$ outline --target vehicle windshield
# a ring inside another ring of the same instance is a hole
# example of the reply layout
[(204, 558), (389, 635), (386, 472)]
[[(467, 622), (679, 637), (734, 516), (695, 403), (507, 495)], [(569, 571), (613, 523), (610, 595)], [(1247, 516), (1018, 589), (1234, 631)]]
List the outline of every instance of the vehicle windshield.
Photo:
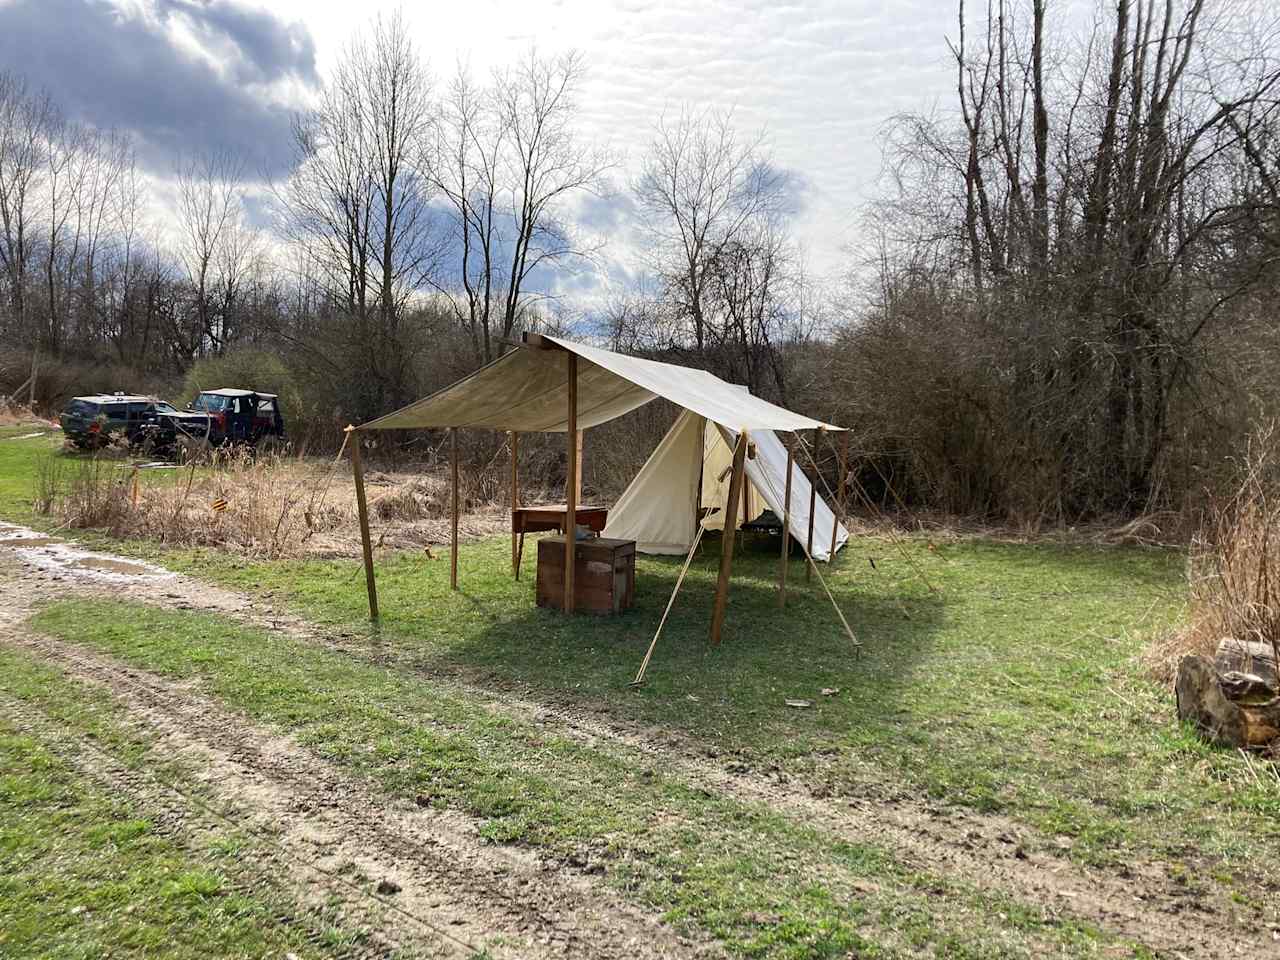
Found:
[(70, 402), (67, 408), (66, 412), (71, 415), (91, 418), (96, 416), (99, 411), (98, 405), (91, 402), (77, 399)]
[(231, 399), (224, 396), (213, 394), (200, 394), (193, 403), (193, 409), (212, 412), (223, 412), (231, 405)]
[(154, 413), (176, 413), (177, 411), (175, 407), (168, 403), (163, 401), (159, 401), (153, 404)]

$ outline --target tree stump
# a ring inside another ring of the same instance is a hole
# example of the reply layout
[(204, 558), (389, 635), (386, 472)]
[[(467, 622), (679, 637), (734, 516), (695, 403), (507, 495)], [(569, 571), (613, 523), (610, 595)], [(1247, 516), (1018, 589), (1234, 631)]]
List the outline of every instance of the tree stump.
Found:
[(1275, 649), (1268, 643), (1244, 641), (1229, 637), (1222, 640), (1216, 653), (1214, 661), (1218, 671), (1223, 674), (1234, 671), (1243, 674), (1255, 676), (1273, 688), (1280, 687), (1280, 669), (1277, 664)]
[(1264, 702), (1249, 703), (1233, 700), (1227, 693), (1248, 689), (1256, 698), (1258, 688), (1252, 675), (1244, 685), (1234, 677), (1224, 682), (1213, 662), (1204, 657), (1190, 655), (1183, 658), (1179, 665), (1176, 688), (1178, 714), (1181, 719), (1190, 720), (1207, 739), (1234, 748), (1263, 748), (1280, 739), (1280, 697), (1274, 696)]

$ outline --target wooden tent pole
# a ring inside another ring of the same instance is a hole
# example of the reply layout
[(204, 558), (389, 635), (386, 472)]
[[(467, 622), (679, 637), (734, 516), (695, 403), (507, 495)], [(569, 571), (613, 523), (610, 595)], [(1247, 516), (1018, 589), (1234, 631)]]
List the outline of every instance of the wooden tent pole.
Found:
[(582, 482), (584, 437), (585, 431), (578, 430), (574, 432), (576, 448), (576, 468), (574, 473), (575, 503), (581, 504), (582, 500)]
[(742, 486), (748, 441), (747, 430), (741, 430), (734, 451), (731, 479), (725, 506), (724, 528), (722, 539), (722, 552), (710, 636), (712, 645), (719, 645), (726, 609), (728, 588), (731, 571), (740, 492)]
[(575, 608), (576, 525), (577, 500), (576, 479), (579, 470), (577, 413), (578, 399), (578, 374), (577, 355), (566, 351), (568, 398), (567, 425), (566, 433), (568, 452), (566, 479), (565, 560), (563, 609), (566, 615), (573, 613)]
[(459, 502), (459, 486), (458, 427), (450, 427), (451, 493), (451, 540), (450, 563), (450, 580), (451, 590), (457, 591), (458, 587), (458, 554)]
[(512, 567), (515, 580), (519, 581), (519, 560), (518, 537), (514, 520), (519, 504), (518, 473), (518, 435), (517, 431), (510, 431), (511, 475), (510, 493), (512, 520)]
[(794, 449), (792, 439), (785, 440), (787, 452), (787, 458), (784, 501), (784, 509), (778, 603), (779, 607), (785, 607), (790, 547), (790, 515), (792, 496), (792, 475), (794, 464)]
[(839, 527), (844, 518), (844, 506), (846, 495), (846, 483), (848, 440), (848, 432), (841, 432), (841, 441), (837, 452), (839, 472), (837, 501), (833, 508), (833, 521), (830, 551), (830, 562), (834, 562), (837, 546)]
[[(369, 607), (371, 620), (376, 622), (379, 618), (369, 521), (360, 450), (361, 439), (356, 435), (351, 438), (351, 456), (356, 493)], [(349, 425), (346, 429), (348, 433), (355, 433), (355, 428)]]
[[(817, 475), (810, 482), (810, 492), (807, 537), (807, 552), (806, 581), (811, 581), (814, 562), (812, 556), (814, 541), (816, 503), (816, 485), (819, 479)], [(815, 429), (815, 447), (818, 433)], [(815, 461), (815, 472), (817, 467)]]

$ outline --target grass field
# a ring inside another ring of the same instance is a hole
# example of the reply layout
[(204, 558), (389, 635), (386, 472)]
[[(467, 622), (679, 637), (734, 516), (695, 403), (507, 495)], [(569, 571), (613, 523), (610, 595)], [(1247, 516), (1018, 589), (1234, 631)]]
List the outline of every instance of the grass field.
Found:
[[(321, 909), (280, 921), (295, 909), (269, 881), (244, 867), (262, 856), (251, 839), (233, 832), (213, 831), (202, 836), (198, 845), (182, 845), (156, 825), (155, 810), (141, 810), (121, 801), (107, 785), (89, 780), (59, 751), (75, 755), (81, 737), (112, 753), (123, 764), (135, 768), (147, 760), (147, 746), (122, 725), (108, 698), (85, 690), (27, 656), (0, 649), (0, 835), (0, 957), (159, 956), (181, 958), (283, 955), (296, 949), (314, 957), (340, 956), (360, 935), (330, 924)], [(21, 729), (7, 708), (15, 702), (38, 706), (55, 716), (61, 727), (56, 736)]]
[[(353, 561), (252, 561), (211, 551), (167, 551), (145, 544), (115, 545), (228, 587), (266, 595), (346, 641), (341, 652), (205, 614), (72, 596), (38, 613), (36, 628), (164, 676), (193, 681), (242, 714), (283, 731), (391, 796), (418, 797), (480, 819), (484, 838), (599, 864), (604, 881), (676, 922), (692, 924), (742, 956), (899, 956), (921, 951), (951, 957), (1144, 954), (1101, 929), (1048, 914), (1038, 904), (994, 895), (944, 871), (903, 869), (887, 844), (845, 842), (765, 806), (705, 792), (626, 745), (584, 743), (493, 705), (510, 696), (590, 718), (673, 752), (739, 766), (820, 799), (920, 804), (1009, 819), (1032, 850), (1121, 874), (1139, 861), (1273, 915), (1268, 865), (1280, 857), (1280, 789), (1250, 774), (1233, 755), (1207, 747), (1174, 719), (1170, 693), (1146, 680), (1137, 659), (1148, 639), (1183, 613), (1183, 559), (1173, 550), (971, 540), (857, 538), (825, 574), (861, 645), (850, 645), (816, 581), (807, 585), (797, 562), (786, 611), (776, 607), (776, 555), (752, 544), (737, 559), (724, 644), (712, 649), (706, 641), (718, 552), (712, 544), (693, 566), (642, 687), (629, 686), (678, 573), (678, 560), (639, 559), (636, 609), (616, 619), (567, 618), (533, 606), (531, 549), (521, 582), (512, 581), (506, 539), (469, 544), (461, 553), (461, 592), (448, 591), (448, 561), (395, 553), (378, 558), (381, 626), (368, 626), (362, 572)], [(22, 488), (35, 456), (17, 441), (0, 445), (0, 512), (23, 522)]]

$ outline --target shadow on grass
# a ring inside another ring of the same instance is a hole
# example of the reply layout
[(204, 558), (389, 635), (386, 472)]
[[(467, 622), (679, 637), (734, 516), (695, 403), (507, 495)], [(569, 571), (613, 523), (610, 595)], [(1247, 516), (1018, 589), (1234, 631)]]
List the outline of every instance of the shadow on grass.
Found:
[[(863, 645), (851, 644), (817, 578), (806, 583), (803, 562), (793, 562), (786, 608), (778, 608), (776, 549), (753, 544), (736, 557), (722, 644), (714, 648), (708, 642), (719, 556), (719, 541), (710, 543), (691, 568), (660, 639), (642, 687), (630, 686), (675, 584), (682, 560), (673, 558), (643, 558), (638, 565), (635, 608), (615, 617), (569, 616), (534, 606), (531, 583), (511, 584), (515, 592), (479, 590), (460, 598), (479, 629), (462, 629), (443, 642), (417, 646), (408, 659), (423, 671), (462, 672), (487, 686), (574, 710), (619, 715), (696, 737), (760, 745), (770, 752), (803, 752), (812, 748), (811, 736), (829, 740), (867, 715), (890, 716), (899, 711), (898, 694), (916, 682), (913, 673), (931, 660), (931, 646), (943, 619), (943, 599), (917, 585), (899, 595), (876, 576), (860, 577), (840, 562), (822, 571)], [(809, 700), (811, 707), (788, 707), (786, 700)]]

